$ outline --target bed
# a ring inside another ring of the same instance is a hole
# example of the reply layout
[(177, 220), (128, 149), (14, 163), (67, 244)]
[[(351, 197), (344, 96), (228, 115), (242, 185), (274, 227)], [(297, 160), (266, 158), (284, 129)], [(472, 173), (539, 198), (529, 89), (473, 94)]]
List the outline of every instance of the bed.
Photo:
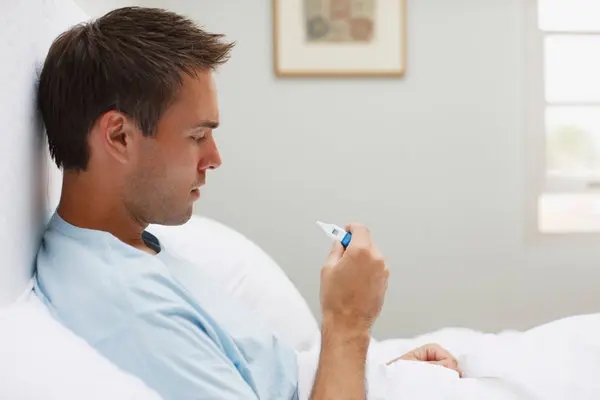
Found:
[[(0, 199), (0, 360), (0, 399), (159, 399), (158, 395), (140, 380), (119, 370), (80, 339), (53, 320), (32, 292), (31, 282), (35, 252), (43, 226), (58, 202), (62, 174), (53, 166), (45, 147), (42, 128), (35, 107), (35, 86), (37, 74), (52, 39), (69, 27), (88, 18), (71, 0), (30, 0), (3, 4), (3, 12), (0, 16), (0, 88), (0, 178), (3, 183)], [(587, 399), (600, 398), (600, 316), (593, 314), (554, 321), (526, 332), (483, 333), (464, 328), (449, 328), (412, 338), (382, 341), (373, 339), (369, 354), (368, 377), (371, 399), (413, 398), (508, 399)], [(149, 228), (165, 245), (213, 275), (230, 295), (241, 299), (262, 318), (281, 338), (298, 351), (301, 374), (301, 398), (306, 398), (314, 376), (319, 348), (319, 325), (303, 298), (279, 266), (250, 240), (231, 228), (209, 218), (195, 216), (182, 227), (153, 226)], [(417, 346), (430, 342), (439, 342), (458, 356), (465, 378), (460, 380), (454, 372), (436, 366), (402, 361), (386, 367), (385, 362)]]

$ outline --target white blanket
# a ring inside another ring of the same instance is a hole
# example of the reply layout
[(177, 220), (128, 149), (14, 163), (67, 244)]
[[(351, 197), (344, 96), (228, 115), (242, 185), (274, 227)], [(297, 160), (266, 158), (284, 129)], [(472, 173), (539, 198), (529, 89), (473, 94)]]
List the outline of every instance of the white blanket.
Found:
[[(489, 334), (463, 329), (446, 329), (413, 339), (400, 340), (372, 341), (367, 366), (367, 380), (369, 388), (369, 399), (417, 399), (421, 400), (438, 399), (485, 400), (504, 399), (583, 400), (600, 399), (600, 313), (568, 318), (552, 322), (524, 332), (505, 332), (497, 334)], [(438, 342), (457, 358), (464, 375), (462, 379), (453, 371), (439, 366), (423, 363), (399, 361), (386, 367), (386, 362), (424, 344)], [(300, 380), (300, 399), (308, 399), (318, 360), (319, 344), (312, 349), (299, 354)]]

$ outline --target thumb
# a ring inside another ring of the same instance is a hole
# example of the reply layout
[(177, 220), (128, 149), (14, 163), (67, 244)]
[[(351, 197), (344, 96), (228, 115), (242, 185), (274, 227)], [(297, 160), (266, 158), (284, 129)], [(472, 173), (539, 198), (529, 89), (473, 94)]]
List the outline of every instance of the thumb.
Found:
[(332, 267), (336, 265), (339, 261), (343, 255), (344, 249), (340, 242), (337, 240), (335, 240), (331, 250), (328, 255), (325, 263), (327, 267)]

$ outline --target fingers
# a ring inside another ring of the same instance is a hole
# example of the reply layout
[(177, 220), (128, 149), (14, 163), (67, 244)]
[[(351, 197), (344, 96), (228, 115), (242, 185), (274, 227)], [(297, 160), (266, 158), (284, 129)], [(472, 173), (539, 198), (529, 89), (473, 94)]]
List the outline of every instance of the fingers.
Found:
[(333, 245), (326, 259), (325, 264), (326, 267), (332, 267), (336, 265), (338, 263), (344, 252), (344, 248), (343, 247), (339, 241), (334, 241)]
[(431, 343), (421, 347), (426, 351), (427, 361), (440, 361), (447, 358), (452, 358), (452, 355), (445, 349), (436, 343)]
[(433, 364), (439, 365), (457, 371), (461, 377), (462, 373), (458, 367), (458, 363), (451, 353), (438, 344), (433, 343), (425, 346), (427, 354), (426, 359)]
[(382, 260), (384, 259), (383, 255), (379, 249), (375, 244), (372, 244), (372, 254), (374, 258), (382, 259)]
[(371, 238), (369, 230), (364, 225), (357, 223), (351, 223), (346, 226), (346, 230), (352, 234), (352, 239), (349, 248), (354, 247), (367, 249), (371, 247)]
[(387, 362), (386, 365), (388, 366), (400, 360), (426, 362), (430, 364), (437, 365), (456, 371), (459, 375), (459, 377), (463, 377), (462, 371), (459, 369), (457, 360), (452, 357), (440, 360), (434, 361), (427, 361), (422, 358), (419, 358), (418, 354), (410, 352), (400, 357), (395, 358)]
[(463, 372), (459, 369), (457, 360), (452, 355), (452, 354), (438, 344), (433, 343), (424, 345), (400, 357), (390, 361), (386, 364), (388, 365), (400, 359), (412, 361), (419, 361), (441, 366), (451, 369), (457, 372), (461, 378)]

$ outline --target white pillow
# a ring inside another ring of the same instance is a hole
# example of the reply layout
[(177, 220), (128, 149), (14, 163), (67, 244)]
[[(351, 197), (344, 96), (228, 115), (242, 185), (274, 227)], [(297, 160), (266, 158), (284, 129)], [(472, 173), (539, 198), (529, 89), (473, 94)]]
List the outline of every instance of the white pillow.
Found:
[(171, 226), (151, 225), (148, 230), (157, 236), (168, 251), (193, 263), (216, 279), (227, 293), (241, 301), (260, 316), (281, 339), (297, 350), (307, 350), (319, 336), (319, 327), (306, 302), (294, 285), (278, 265), (260, 248), (240, 233), (220, 223), (205, 217), (194, 215), (188, 222), (181, 226)]
[(119, 369), (84, 341), (54, 319), (48, 310), (32, 291), (31, 284), (26, 293), (15, 303), (0, 310), (0, 399), (37, 400), (41, 399), (50, 400), (104, 400), (108, 399), (123, 400), (160, 400), (160, 396), (150, 389), (139, 379)]

